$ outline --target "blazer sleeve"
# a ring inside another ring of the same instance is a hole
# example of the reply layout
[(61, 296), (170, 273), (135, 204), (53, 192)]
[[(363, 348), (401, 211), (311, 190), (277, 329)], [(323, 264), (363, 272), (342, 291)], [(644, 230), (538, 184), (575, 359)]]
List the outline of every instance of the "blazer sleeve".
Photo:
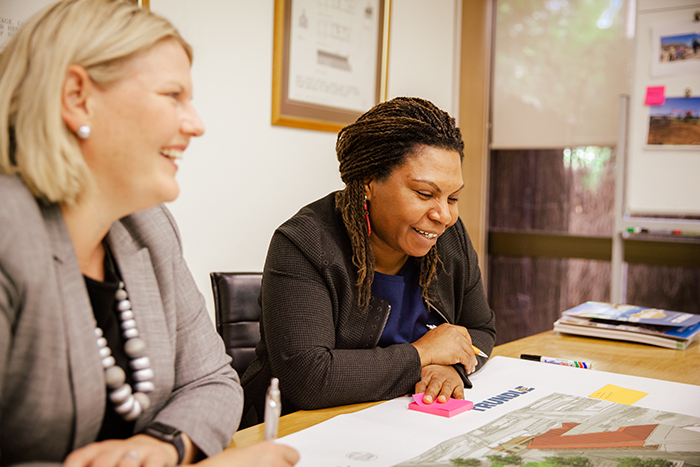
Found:
[[(496, 333), (495, 314), (489, 305), (487, 301), (476, 252), (460, 219), (456, 225), (462, 245), (462, 253), (465, 259), (464, 265), (466, 274), (461, 275), (464, 279), (463, 290), (460, 309), (456, 310), (456, 324), (466, 327), (472, 339), (473, 344), (488, 355), (492, 352), (495, 343)], [(478, 363), (477, 370), (485, 364), (488, 358), (477, 356)]]
[[(5, 374), (7, 366), (7, 360), (10, 354), (11, 330), (11, 317), (14, 313), (11, 309), (11, 302), (13, 301), (10, 296), (11, 286), (9, 279), (5, 274), (2, 267), (0, 267), (0, 392), (4, 386), (5, 378)], [(3, 250), (2, 239), (0, 239), (0, 253)], [(0, 413), (0, 423), (2, 423), (2, 416)], [(2, 452), (0, 452), (0, 459), (2, 459)]]
[(177, 228), (171, 215), (165, 207), (160, 207), (167, 216), (177, 239), (173, 246), (172, 263), (174, 283), (173, 287), (176, 318), (176, 336), (175, 379), (172, 395), (166, 406), (157, 413), (155, 420), (180, 429), (208, 456), (214, 455), (230, 444), (232, 436), (239, 424), (243, 405), (243, 395), (238, 376), (230, 365), (230, 357), (226, 354), (222, 340), (218, 335), (206, 309), (204, 298), (198, 289), (182, 255)]
[[(262, 310), (261, 329), (266, 345), (273, 375), (279, 377), (282, 395), (299, 409), (307, 410), (363, 402), (390, 399), (411, 391), (421, 375), (421, 367), (418, 353), (411, 344), (400, 344), (382, 348), (360, 349), (346, 343), (357, 339), (338, 338), (342, 334), (361, 334), (364, 329), (356, 307), (351, 303), (355, 296), (345, 297), (337, 289), (344, 288), (331, 272), (325, 272), (314, 266), (297, 245), (284, 235), (277, 232), (273, 235), (266, 262), (262, 284)], [(345, 265), (335, 264), (339, 269)]]
[[(11, 353), (12, 329), (16, 311), (16, 306), (20, 299), (18, 292), (11, 279), (5, 272), (0, 260), (0, 392), (4, 386), (6, 378), (7, 360)], [(59, 462), (26, 462), (19, 463), (15, 462), (10, 464), (3, 463), (3, 465), (18, 466), (35, 466), (40, 465), (43, 467), (59, 467), (63, 464)], [(9, 245), (2, 245), (2, 239), (0, 239), (0, 252)], [(3, 459), (3, 452), (0, 450), (0, 459)], [(1, 414), (0, 416), (0, 423), (3, 422)]]

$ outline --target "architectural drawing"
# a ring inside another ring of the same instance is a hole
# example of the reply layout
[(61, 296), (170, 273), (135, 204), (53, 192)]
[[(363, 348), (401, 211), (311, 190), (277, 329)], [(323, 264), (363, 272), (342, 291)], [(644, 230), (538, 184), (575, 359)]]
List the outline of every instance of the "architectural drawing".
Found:
[(438, 466), (501, 467), (681, 467), (700, 466), (700, 418), (691, 416), (636, 407), (590, 398), (554, 393), (521, 409), (513, 411), (494, 421), (472, 431), (445, 441), (421, 455), (396, 465), (395, 467), (434, 467)]

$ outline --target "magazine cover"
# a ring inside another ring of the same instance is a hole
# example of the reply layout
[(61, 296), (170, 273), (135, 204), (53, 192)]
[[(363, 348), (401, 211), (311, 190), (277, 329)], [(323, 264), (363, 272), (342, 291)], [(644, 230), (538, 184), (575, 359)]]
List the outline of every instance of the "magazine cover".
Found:
[(582, 318), (574, 316), (564, 316), (556, 322), (564, 324), (590, 327), (632, 332), (661, 336), (676, 339), (686, 340), (695, 338), (700, 331), (700, 322), (689, 326), (675, 326), (653, 325), (642, 323), (637, 323), (617, 322), (592, 318)]
[(688, 313), (638, 306), (622, 304), (617, 305), (608, 303), (590, 301), (563, 312), (563, 315), (570, 316), (608, 320), (678, 327), (679, 326), (685, 327), (692, 326), (700, 322), (700, 315)]

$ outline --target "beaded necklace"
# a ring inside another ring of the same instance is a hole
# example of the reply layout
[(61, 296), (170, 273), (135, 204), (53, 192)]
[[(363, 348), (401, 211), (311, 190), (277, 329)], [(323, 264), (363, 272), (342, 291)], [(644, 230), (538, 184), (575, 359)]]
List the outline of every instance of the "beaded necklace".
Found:
[(153, 371), (150, 367), (150, 361), (145, 352), (146, 348), (145, 341), (140, 338), (131, 304), (128, 298), (124, 283), (120, 280), (118, 289), (115, 295), (115, 307), (120, 319), (120, 326), (124, 340), (124, 352), (130, 359), (129, 366), (133, 372), (132, 376), (135, 383), (133, 388), (126, 381), (125, 371), (117, 365), (101, 328), (97, 325), (94, 331), (105, 376), (105, 380), (109, 393), (109, 398), (113, 405), (115, 412), (128, 422), (133, 421), (150, 406), (150, 399), (148, 393), (154, 391), (155, 387), (152, 381), (154, 377)]

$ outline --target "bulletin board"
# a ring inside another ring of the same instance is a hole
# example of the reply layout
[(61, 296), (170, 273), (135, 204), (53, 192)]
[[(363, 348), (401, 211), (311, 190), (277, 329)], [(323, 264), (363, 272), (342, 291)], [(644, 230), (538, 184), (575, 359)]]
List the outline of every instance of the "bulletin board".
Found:
[[(639, 0), (637, 12), (635, 58), (629, 116), (626, 184), (626, 211), (631, 214), (700, 216), (700, 0)], [(663, 106), (653, 99), (653, 91), (661, 91)]]

